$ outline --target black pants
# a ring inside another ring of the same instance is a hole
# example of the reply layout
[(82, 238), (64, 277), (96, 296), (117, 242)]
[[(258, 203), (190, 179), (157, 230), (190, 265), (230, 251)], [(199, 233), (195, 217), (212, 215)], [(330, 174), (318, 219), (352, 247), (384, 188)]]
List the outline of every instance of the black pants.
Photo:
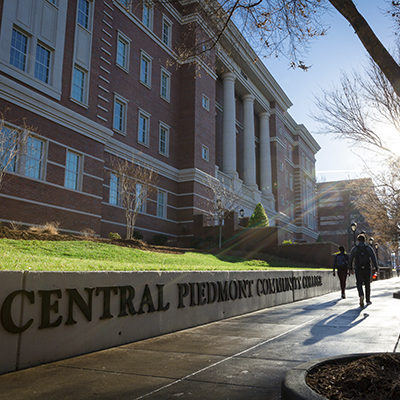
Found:
[(341, 292), (343, 296), (345, 294), (346, 284), (347, 277), (348, 273), (347, 269), (338, 269), (337, 271), (340, 282)]
[(370, 302), (370, 287), (371, 275), (372, 271), (371, 268), (356, 268), (355, 271), (356, 279), (356, 283), (359, 296), (364, 296), (363, 287), (363, 283), (365, 286), (365, 294), (366, 302)]

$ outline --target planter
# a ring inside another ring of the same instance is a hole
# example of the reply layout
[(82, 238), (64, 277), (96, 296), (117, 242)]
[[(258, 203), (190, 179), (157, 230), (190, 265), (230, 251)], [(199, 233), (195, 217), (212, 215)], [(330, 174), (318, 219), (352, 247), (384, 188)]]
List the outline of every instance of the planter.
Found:
[(297, 367), (287, 372), (281, 386), (281, 400), (327, 400), (327, 398), (315, 392), (307, 385), (305, 380), (308, 373), (314, 369), (322, 365), (348, 363), (361, 358), (373, 355), (383, 354), (385, 353), (361, 353), (359, 354), (354, 354), (343, 356), (337, 356), (315, 360), (301, 364)]

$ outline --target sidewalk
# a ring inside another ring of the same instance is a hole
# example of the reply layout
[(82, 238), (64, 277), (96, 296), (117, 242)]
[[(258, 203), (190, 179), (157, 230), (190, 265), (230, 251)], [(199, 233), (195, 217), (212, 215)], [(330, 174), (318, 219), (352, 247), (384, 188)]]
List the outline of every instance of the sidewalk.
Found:
[(400, 290), (400, 278), (393, 278), (389, 280), (373, 282), (371, 298), (373, 304), (360, 309), (356, 289), (347, 290), (347, 299), (341, 301), (339, 292), (272, 308), (172, 334), (162, 336), (111, 349), (0, 376), (0, 400), (96, 399), (100, 400), (141, 399), (156, 400), (163, 399), (236, 400), (280, 399), (280, 385), (287, 371), (299, 364), (313, 359), (353, 353), (400, 351), (399, 337), (400, 329), (400, 299), (393, 298), (393, 292)]

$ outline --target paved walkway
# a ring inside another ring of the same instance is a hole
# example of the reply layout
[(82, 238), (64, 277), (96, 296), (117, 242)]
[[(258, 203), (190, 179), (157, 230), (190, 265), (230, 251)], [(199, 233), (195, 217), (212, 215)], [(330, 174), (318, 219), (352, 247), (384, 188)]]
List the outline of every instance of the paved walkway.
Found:
[(268, 309), (223, 321), (103, 351), (0, 376), (0, 400), (38, 399), (42, 400), (89, 399), (107, 400), (134, 399), (156, 400), (163, 399), (240, 400), (271, 400), (280, 399), (280, 386), (286, 371), (305, 361), (336, 355), (355, 353), (400, 351), (399, 337), (400, 329), (400, 299), (393, 298), (393, 292), (400, 290), (400, 277), (389, 280), (374, 282), (372, 286), (371, 306), (359, 308), (356, 289), (347, 290), (347, 299), (339, 301), (339, 292)]

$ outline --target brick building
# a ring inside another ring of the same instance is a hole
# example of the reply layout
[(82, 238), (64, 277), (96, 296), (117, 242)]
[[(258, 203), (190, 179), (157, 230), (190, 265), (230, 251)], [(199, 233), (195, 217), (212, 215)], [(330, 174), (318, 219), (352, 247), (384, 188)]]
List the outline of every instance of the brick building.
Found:
[[(193, 237), (193, 215), (202, 213), (207, 205), (204, 190), (209, 176), (232, 184), (242, 194), (245, 216), (249, 216), (258, 202), (263, 203), (271, 223), (287, 228), (296, 240), (314, 241), (318, 237), (315, 192), (315, 156), (319, 146), (304, 126), (296, 123), (287, 111), (292, 103), (262, 63), (234, 25), (230, 25), (217, 47), (208, 51), (205, 58), (179, 59), (175, 52), (194, 25), (201, 27), (199, 35), (208, 35), (207, 22), (196, 13), (191, 3), (183, 1), (153, 5), (148, 1), (138, 4), (120, 0), (0, 0), (0, 110), (7, 110), (4, 129), (22, 126), (23, 119), (36, 130), (30, 134), (29, 152), (9, 169), (0, 191), (0, 220), (4, 222), (19, 221), (26, 225), (58, 220), (63, 231), (77, 233), (86, 227), (105, 237), (110, 231), (125, 234), (125, 217), (117, 193), (118, 182), (112, 173), (110, 155), (130, 160), (133, 153), (137, 162), (151, 166), (158, 174), (157, 193), (147, 198), (138, 217), (136, 229), (148, 239), (159, 232), (177, 240)], [(195, 43), (197, 33), (190, 38)], [(30, 159), (31, 169), (25, 168)]]
[(343, 180), (341, 181), (325, 182), (317, 184), (318, 202), (319, 231), (324, 241), (330, 241), (345, 247), (346, 251), (350, 251), (354, 243), (354, 236), (351, 227), (351, 222), (357, 222), (356, 236), (363, 231), (370, 237), (373, 233), (364, 218), (355, 207), (353, 203), (352, 183), (358, 180)]

